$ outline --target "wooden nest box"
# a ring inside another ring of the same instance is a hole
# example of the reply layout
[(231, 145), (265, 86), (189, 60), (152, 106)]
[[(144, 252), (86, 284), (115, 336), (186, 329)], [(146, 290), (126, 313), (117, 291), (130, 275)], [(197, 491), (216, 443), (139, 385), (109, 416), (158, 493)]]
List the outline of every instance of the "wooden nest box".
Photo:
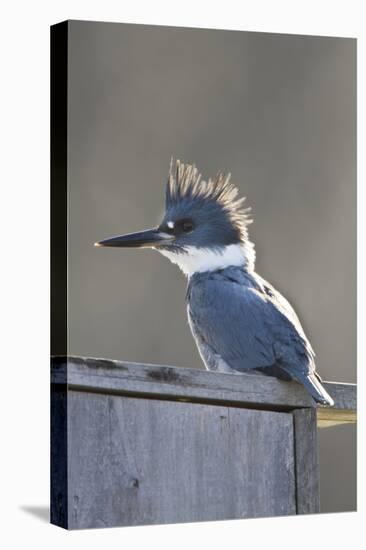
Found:
[(202, 521), (315, 513), (319, 511), (319, 476), (317, 442), (317, 428), (356, 420), (356, 385), (325, 382), (325, 387), (335, 401), (334, 408), (314, 407), (313, 401), (299, 384), (280, 381), (274, 378), (252, 374), (236, 376), (193, 369), (128, 363), (98, 359), (71, 357), (54, 357), (52, 361), (51, 384), (51, 523), (70, 529)]

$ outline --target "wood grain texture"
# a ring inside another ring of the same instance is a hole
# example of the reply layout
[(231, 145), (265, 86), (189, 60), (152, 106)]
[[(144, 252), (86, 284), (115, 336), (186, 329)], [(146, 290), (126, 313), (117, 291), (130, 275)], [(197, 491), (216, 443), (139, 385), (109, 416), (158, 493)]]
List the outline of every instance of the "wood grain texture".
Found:
[[(315, 407), (315, 403), (303, 387), (295, 382), (285, 382), (259, 374), (248, 374), (234, 375), (209, 372), (204, 370), (155, 365), (131, 363), (101, 359), (74, 357), (65, 358), (59, 357), (53, 359), (52, 372), (52, 379), (54, 383), (64, 379), (66, 373), (69, 388), (115, 394), (134, 395), (184, 401), (214, 403), (232, 406), (250, 407), (277, 410), (288, 410), (299, 408)], [(325, 382), (324, 386), (336, 402), (334, 407), (317, 407), (319, 426), (340, 423), (356, 421), (356, 385)]]
[(317, 436), (316, 413), (315, 409), (298, 409), (293, 411), (294, 427), (295, 461), (296, 489), (296, 504), (297, 514), (308, 514), (320, 512), (319, 473)]
[(68, 430), (67, 422), (68, 416), (68, 398), (67, 385), (53, 385), (51, 389), (51, 467), (50, 475), (51, 488), (50, 523), (64, 528), (68, 528)]
[(51, 514), (54, 523), (71, 529), (78, 528), (169, 523), (315, 513), (319, 511), (319, 471), (317, 453), (317, 426), (356, 420), (356, 387), (348, 384), (324, 383), (335, 402), (335, 408), (316, 407), (302, 386), (254, 374), (236, 376), (193, 369), (154, 365), (144, 365), (99, 359), (72, 357), (57, 357), (52, 359), (52, 485)]
[(285, 515), (296, 514), (293, 421), (291, 413), (284, 413), (239, 409), (217, 406), (144, 399), (69, 391), (69, 528), (103, 527), (121, 525), (153, 524)]

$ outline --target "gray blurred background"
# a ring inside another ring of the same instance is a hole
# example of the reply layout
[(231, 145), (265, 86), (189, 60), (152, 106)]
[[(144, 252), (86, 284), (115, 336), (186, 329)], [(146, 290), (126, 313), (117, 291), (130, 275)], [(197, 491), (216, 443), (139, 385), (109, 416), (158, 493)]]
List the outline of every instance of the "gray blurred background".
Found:
[[(356, 40), (347, 39), (71, 21), (69, 31), (69, 354), (203, 368), (187, 324), (184, 298), (186, 282), (181, 272), (158, 253), (147, 250), (94, 249), (93, 242), (112, 235), (151, 227), (158, 223), (163, 210), (164, 187), (171, 155), (195, 163), (206, 178), (219, 170), (228, 171), (254, 211), (250, 235), (257, 249), (257, 271), (285, 294), (297, 311), (316, 352), (318, 370), (325, 380), (356, 382)], [(354, 425), (320, 430), (321, 492), (323, 512), (355, 510), (356, 506), (356, 437)]]

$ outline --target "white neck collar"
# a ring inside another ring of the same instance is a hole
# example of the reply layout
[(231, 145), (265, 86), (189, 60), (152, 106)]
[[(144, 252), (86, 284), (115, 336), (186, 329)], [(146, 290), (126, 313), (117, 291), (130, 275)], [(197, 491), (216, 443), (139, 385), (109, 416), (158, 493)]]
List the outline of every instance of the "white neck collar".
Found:
[(196, 273), (210, 271), (214, 271), (232, 266), (242, 266), (249, 270), (253, 270), (255, 261), (255, 252), (253, 243), (249, 242), (229, 245), (217, 249), (199, 248), (192, 246), (188, 246), (184, 248), (185, 252), (178, 253), (161, 249), (159, 252), (168, 258), (173, 263), (177, 264), (182, 271), (189, 277)]

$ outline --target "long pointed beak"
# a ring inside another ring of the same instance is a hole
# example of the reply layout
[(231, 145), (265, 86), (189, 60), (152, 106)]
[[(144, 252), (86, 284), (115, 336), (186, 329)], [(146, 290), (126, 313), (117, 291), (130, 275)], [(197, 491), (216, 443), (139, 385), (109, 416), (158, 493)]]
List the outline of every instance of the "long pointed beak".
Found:
[(152, 248), (172, 241), (174, 237), (155, 228), (139, 232), (112, 237), (95, 243), (95, 247), (121, 247), (144, 248)]

